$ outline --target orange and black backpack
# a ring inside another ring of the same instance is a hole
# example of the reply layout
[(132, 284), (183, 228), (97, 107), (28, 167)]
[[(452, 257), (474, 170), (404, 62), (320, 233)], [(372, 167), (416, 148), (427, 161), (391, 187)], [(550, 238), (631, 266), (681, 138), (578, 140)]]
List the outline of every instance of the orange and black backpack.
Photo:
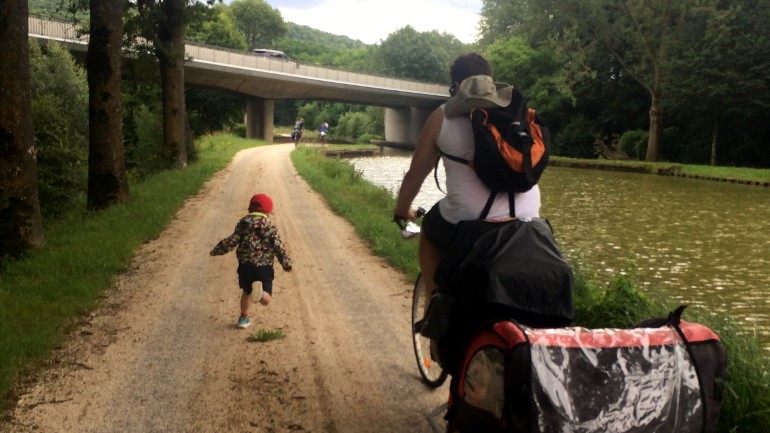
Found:
[(548, 162), (551, 146), (550, 132), (545, 124), (532, 108), (528, 108), (525, 98), (518, 90), (512, 89), (512, 101), (507, 107), (493, 108), (476, 108), (471, 111), (470, 116), (473, 129), (475, 148), (474, 157), (471, 161), (442, 152), (444, 156), (453, 161), (468, 165), (492, 192), (479, 219), (485, 219), (497, 193), (505, 192), (511, 194), (511, 216), (515, 215), (512, 194), (529, 191), (537, 183)]

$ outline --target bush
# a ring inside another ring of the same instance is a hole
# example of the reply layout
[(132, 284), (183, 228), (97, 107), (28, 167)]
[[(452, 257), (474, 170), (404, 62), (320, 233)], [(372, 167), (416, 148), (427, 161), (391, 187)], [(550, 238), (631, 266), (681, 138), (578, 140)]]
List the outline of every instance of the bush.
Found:
[(636, 130), (626, 131), (619, 139), (620, 150), (633, 159), (640, 160), (644, 160), (646, 157), (646, 151), (649, 134), (647, 130)]
[(168, 167), (168, 162), (167, 151), (163, 146), (163, 127), (161, 114), (153, 110), (149, 107), (144, 105), (137, 108), (134, 113), (135, 116), (134, 121), (136, 125), (136, 142), (131, 146), (126, 149), (127, 166), (132, 174), (140, 178), (144, 178), (149, 175), (160, 171)]
[(38, 186), (42, 212), (46, 215), (57, 213), (79, 201), (86, 194), (88, 170), (88, 89), (85, 71), (77, 65), (68, 51), (56, 43), (52, 43), (43, 48), (34, 41), (30, 41), (30, 59), (32, 110), (32, 115), (38, 151)]
[(595, 138), (599, 132), (592, 122), (583, 116), (579, 115), (573, 118), (567, 125), (560, 130), (559, 134), (554, 137), (555, 154), (562, 156), (578, 158), (594, 158), (594, 144)]

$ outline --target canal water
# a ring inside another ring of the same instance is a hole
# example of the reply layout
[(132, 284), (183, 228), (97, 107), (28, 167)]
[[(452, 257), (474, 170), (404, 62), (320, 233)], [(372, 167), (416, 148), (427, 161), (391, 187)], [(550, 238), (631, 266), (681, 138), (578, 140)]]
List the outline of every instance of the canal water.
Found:
[[(704, 313), (729, 314), (747, 330), (756, 331), (765, 345), (770, 347), (770, 209), (770, 188), (663, 176), (550, 166), (540, 180), (542, 199), (541, 216), (549, 218), (561, 248), (570, 259), (590, 275), (594, 275), (601, 281), (607, 281), (619, 274), (633, 274), (635, 283), (647, 292), (688, 304)], [(350, 159), (352, 163), (365, 179), (395, 193), (409, 165), (411, 154), (388, 150), (382, 156)], [(443, 196), (431, 175), (426, 179), (414, 205), (429, 208)]]

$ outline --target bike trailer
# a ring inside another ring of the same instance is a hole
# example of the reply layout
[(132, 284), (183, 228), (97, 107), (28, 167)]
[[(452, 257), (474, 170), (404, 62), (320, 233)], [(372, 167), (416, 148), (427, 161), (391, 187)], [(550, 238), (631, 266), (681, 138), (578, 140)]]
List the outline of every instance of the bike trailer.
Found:
[(708, 433), (714, 431), (721, 407), (722, 383), (726, 370), (726, 354), (717, 335), (705, 326), (678, 320), (682, 308), (667, 319), (664, 326), (627, 329), (588, 329), (577, 327), (539, 329), (523, 327), (512, 321), (499, 321), (478, 332), (469, 346), (459, 375), (453, 378), (447, 412), (448, 432), (569, 433)]

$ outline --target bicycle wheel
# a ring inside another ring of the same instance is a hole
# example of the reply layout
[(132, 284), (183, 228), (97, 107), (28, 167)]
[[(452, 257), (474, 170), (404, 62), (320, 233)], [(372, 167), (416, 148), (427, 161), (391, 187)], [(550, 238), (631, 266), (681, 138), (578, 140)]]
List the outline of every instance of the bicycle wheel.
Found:
[(426, 288), (421, 275), (419, 275), (415, 283), (413, 292), (412, 313), (412, 324), (413, 342), (414, 350), (419, 371), (425, 384), (432, 388), (440, 387), (447, 380), (448, 373), (444, 371), (437, 361), (432, 358), (430, 351), (430, 339), (425, 337), (415, 330), (415, 324), (424, 317), (424, 313), (427, 307), (429, 301)]

